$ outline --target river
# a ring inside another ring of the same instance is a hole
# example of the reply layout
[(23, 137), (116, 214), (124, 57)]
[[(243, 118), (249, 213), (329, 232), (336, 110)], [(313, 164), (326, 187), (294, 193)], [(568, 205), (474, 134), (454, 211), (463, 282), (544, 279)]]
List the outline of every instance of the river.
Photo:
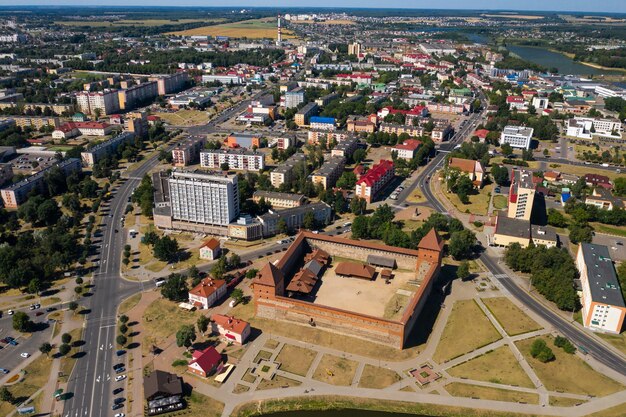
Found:
[(506, 49), (525, 60), (540, 65), (547, 68), (551, 68), (556, 67), (560, 74), (569, 75), (592, 75), (615, 74), (620, 74), (619, 71), (604, 70), (595, 68), (581, 64), (562, 54), (538, 47), (510, 45)]
[(424, 415), (385, 412), (373, 411), (357, 410), (346, 409), (342, 410), (312, 411), (298, 411), (282, 412), (270, 414), (267, 414), (268, 417), (429, 417)]

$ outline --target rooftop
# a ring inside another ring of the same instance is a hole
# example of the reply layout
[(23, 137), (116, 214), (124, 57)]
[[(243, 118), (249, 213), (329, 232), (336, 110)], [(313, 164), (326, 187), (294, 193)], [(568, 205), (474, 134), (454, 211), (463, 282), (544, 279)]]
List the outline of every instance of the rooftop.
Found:
[(620, 285), (617, 278), (616, 272), (607, 247), (603, 245), (592, 244), (588, 243), (581, 243), (580, 246), (587, 272), (592, 300), (601, 303), (626, 308), (621, 292)]
[(504, 212), (498, 213), (495, 231), (495, 234), (520, 238), (529, 239), (531, 235), (530, 222), (526, 220), (511, 218), (507, 217)]

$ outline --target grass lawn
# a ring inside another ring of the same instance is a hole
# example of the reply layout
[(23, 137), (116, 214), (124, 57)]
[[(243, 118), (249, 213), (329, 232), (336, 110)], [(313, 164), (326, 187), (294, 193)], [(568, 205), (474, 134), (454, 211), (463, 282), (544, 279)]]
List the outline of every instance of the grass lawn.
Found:
[(599, 397), (611, 394), (624, 389), (623, 385), (593, 370), (586, 362), (575, 355), (568, 354), (554, 345), (552, 336), (542, 336), (556, 356), (556, 360), (546, 363), (541, 362), (530, 355), (530, 346), (537, 337), (520, 341), (516, 344), (547, 389), (551, 391), (560, 391), (577, 394), (592, 395)]
[(413, 203), (420, 203), (426, 201), (425, 197), (423, 195), (420, 190), (416, 188), (416, 189), (412, 191), (410, 195), (406, 198), (406, 201)]
[(306, 376), (307, 373), (317, 354), (312, 350), (292, 345), (285, 344), (275, 360), (281, 364), (280, 370), (302, 376)]
[[(614, 346), (618, 349), (623, 353), (626, 354), (626, 331), (618, 335), (604, 334), (599, 332), (595, 334), (600, 337)], [(582, 322), (582, 317), (581, 320)]]
[(554, 169), (564, 173), (572, 174), (580, 176), (584, 176), (586, 174), (595, 174), (607, 176), (612, 180), (616, 179), (618, 177), (624, 174), (620, 174), (612, 170), (606, 170), (602, 169), (594, 168), (589, 165), (580, 166), (574, 165), (569, 165), (553, 164), (558, 166), (554, 168)]
[[(454, 303), (451, 313), (433, 357), (436, 362), (441, 363), (445, 362), (501, 339), (501, 336), (489, 320), (478, 306), (474, 300), (462, 300)], [(472, 323), (471, 332), (467, 328), (467, 323)]]
[(495, 195), (493, 198), (493, 204), (494, 208), (499, 210), (502, 209), (506, 208), (508, 205), (507, 199), (505, 196), (501, 195)]
[(232, 392), (235, 394), (244, 393), (249, 391), (250, 389), (250, 387), (241, 384), (237, 384), (233, 390)]
[(594, 228), (595, 231), (602, 233), (618, 236), (622, 237), (626, 237), (626, 227), (622, 227), (610, 226), (599, 223), (594, 222), (589, 224)]
[(203, 124), (207, 123), (210, 117), (206, 111), (203, 111), (191, 109), (183, 109), (185, 110), (180, 110), (174, 113), (155, 113), (155, 115), (162, 119), (165, 122), (171, 125), (178, 126), (190, 126)]
[(394, 384), (402, 379), (398, 373), (392, 370), (371, 365), (365, 364), (361, 377), (359, 381), (359, 387), (366, 388), (382, 389)]
[(619, 404), (620, 405), (588, 415), (587, 417), (622, 417), (626, 415), (626, 403)]
[[(170, 33), (174, 35), (191, 36), (225, 36), (237, 38), (243, 37), (252, 38), (267, 38), (274, 39), (277, 37), (276, 22), (275, 18), (264, 18), (262, 19), (254, 19), (231, 23), (227, 23), (203, 27)], [(282, 34), (283, 38), (293, 38), (292, 32), (288, 30), (283, 29)]]
[(269, 360), (272, 355), (272, 353), (267, 351), (262, 350), (260, 351), (259, 351), (255, 358), (253, 362), (258, 364), (260, 361), (261, 360), (266, 359), (264, 360)]
[[(45, 386), (49, 378), (53, 359), (46, 357), (46, 355), (41, 355), (27, 366), (24, 370), (26, 373), (25, 378), (20, 382), (14, 385), (7, 387), (14, 397), (23, 401), (31, 396), (39, 389)], [(15, 410), (15, 406), (4, 401), (0, 401), (0, 415), (6, 416)]]
[(192, 392), (191, 396), (187, 398), (187, 404), (188, 406), (184, 413), (186, 417), (220, 417), (224, 408), (223, 403), (215, 399), (196, 392)]
[(269, 380), (263, 379), (257, 387), (257, 390), (265, 390), (279, 388), (283, 388), (297, 386), (301, 385), (301, 382), (296, 380), (292, 379), (279, 375), (275, 375), (273, 379)]
[(120, 314), (124, 314), (126, 313), (133, 308), (138, 304), (143, 294), (139, 293), (131, 296), (127, 298), (119, 305), (118, 312)]
[(265, 344), (264, 347), (272, 350), (277, 348), (279, 346), (279, 342), (276, 340), (272, 339), (268, 339)]
[(257, 377), (251, 373), (251, 369), (247, 369), (242, 378), (242, 380), (249, 383), (253, 383), (256, 381)]
[(401, 318), (408, 303), (410, 299), (408, 296), (395, 293), (390, 299), (386, 305), (384, 313), (383, 318), (391, 320), (397, 320)]
[(157, 299), (150, 304), (145, 310), (142, 318), (145, 329), (143, 348), (147, 352), (153, 344), (157, 346), (165, 340), (169, 336), (175, 333), (183, 324), (195, 324), (196, 320), (200, 313), (187, 311), (180, 308), (173, 302), (163, 299)]
[(346, 352), (378, 359), (383, 357), (390, 361), (400, 361), (416, 357), (424, 348), (424, 344), (400, 350), (391, 347), (357, 338), (343, 335), (339, 337), (332, 332), (286, 322), (263, 319), (254, 316), (254, 301), (246, 304), (240, 303), (228, 313), (248, 322), (253, 326), (260, 329), (264, 332), (291, 338), (306, 343), (310, 343)]
[(549, 399), (549, 405), (553, 406), (566, 407), (570, 407), (587, 402), (586, 400), (564, 397), (558, 397), (550, 396)]
[(445, 386), (445, 388), (452, 396), (476, 398), (490, 400), (510, 402), (519, 402), (533, 404), (538, 404), (539, 400), (538, 394), (514, 391), (496, 388), (486, 387), (460, 383), (451, 383)]
[(488, 210), (490, 198), (491, 186), (487, 186), (479, 190), (478, 194), (473, 194), (469, 195), (469, 204), (463, 204), (455, 193), (444, 192), (444, 193), (452, 204), (461, 212), (466, 213), (470, 213), (480, 215), (486, 215)]
[(508, 346), (502, 346), (502, 347), (470, 360), (447, 370), (451, 376), (487, 382), (518, 386), (530, 388), (534, 388), (533, 383), (518, 362)]
[(78, 328), (80, 329), (75, 329), (69, 332), (72, 337), (70, 345), (72, 348), (69, 353), (60, 359), (60, 372), (62, 372), (64, 376), (58, 379), (64, 382), (67, 382), (76, 362), (79, 359), (71, 357), (79, 352), (79, 347), (74, 347), (73, 343), (81, 340), (82, 332), (82, 328)]
[(350, 360), (327, 354), (325, 353), (313, 375), (313, 378), (322, 382), (334, 385), (348, 386), (352, 383), (358, 364), (357, 362)]
[(493, 298), (483, 298), (482, 301), (494, 316), (498, 322), (504, 329), (509, 336), (513, 336), (541, 329), (542, 327), (527, 315), (507, 298), (505, 297), (495, 297)]

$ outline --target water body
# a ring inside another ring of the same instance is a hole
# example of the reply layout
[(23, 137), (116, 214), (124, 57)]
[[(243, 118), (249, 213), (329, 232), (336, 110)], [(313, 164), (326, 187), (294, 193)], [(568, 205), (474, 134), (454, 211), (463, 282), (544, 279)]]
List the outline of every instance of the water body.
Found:
[(569, 75), (591, 75), (614, 74), (619, 74), (619, 71), (615, 71), (599, 69), (584, 65), (577, 62), (562, 54), (538, 47), (510, 45), (506, 49), (525, 60), (529, 61), (547, 68), (557, 67), (560, 74)]
[(301, 411), (281, 412), (266, 415), (269, 417), (429, 417), (425, 415), (421, 415), (398, 413), (357, 410), (351, 410), (346, 410), (311, 411)]

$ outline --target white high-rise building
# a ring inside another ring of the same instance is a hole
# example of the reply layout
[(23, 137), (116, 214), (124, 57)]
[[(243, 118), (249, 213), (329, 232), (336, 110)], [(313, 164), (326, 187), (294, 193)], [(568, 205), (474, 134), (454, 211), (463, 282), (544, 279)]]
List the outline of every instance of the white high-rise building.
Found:
[(112, 114), (119, 111), (120, 109), (118, 94), (118, 90), (109, 90), (107, 89), (103, 91), (93, 92), (84, 91), (77, 94), (76, 98), (78, 107), (80, 111), (86, 114), (94, 114), (96, 109), (100, 110), (101, 115), (105, 115)]
[(238, 183), (236, 175), (225, 175), (218, 173), (197, 171), (193, 172), (183, 171), (173, 171), (168, 181), (170, 197), (172, 219), (203, 224), (225, 226), (238, 217), (239, 213), (239, 202)]
[(511, 147), (515, 148), (519, 148), (529, 150), (534, 130), (535, 129), (527, 127), (511, 126), (506, 126), (501, 134), (500, 143), (502, 145), (508, 143)]

